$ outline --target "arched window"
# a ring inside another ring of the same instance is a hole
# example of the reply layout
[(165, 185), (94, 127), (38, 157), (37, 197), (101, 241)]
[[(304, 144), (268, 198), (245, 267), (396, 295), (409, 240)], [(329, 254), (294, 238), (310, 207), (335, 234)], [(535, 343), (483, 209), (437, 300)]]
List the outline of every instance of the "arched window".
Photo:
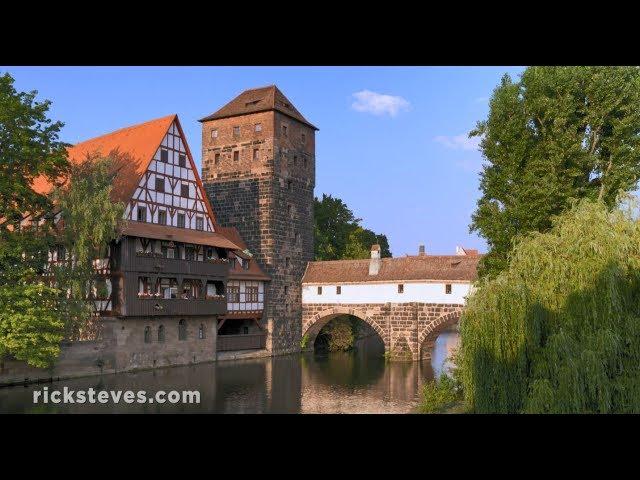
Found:
[(204, 339), (205, 337), (205, 328), (203, 324), (200, 324), (199, 330), (198, 333), (198, 338), (200, 339)]
[(144, 330), (144, 343), (151, 343), (151, 328), (148, 326), (146, 326)]
[(178, 334), (179, 340), (186, 340), (187, 338), (187, 327), (186, 322), (183, 318), (179, 321), (178, 330)]
[(163, 343), (165, 340), (165, 333), (164, 326), (162, 325), (160, 325), (158, 329), (158, 341), (159, 343)]

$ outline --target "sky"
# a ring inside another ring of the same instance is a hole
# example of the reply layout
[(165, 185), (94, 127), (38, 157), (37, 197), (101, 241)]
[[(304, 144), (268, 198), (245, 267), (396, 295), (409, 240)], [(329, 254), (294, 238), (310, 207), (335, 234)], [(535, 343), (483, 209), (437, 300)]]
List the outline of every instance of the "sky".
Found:
[(125, 127), (174, 113), (178, 114), (196, 163), (200, 169), (201, 151), (201, 125), (197, 120), (215, 111), (246, 89), (275, 84), (308, 120), (320, 129), (316, 134), (316, 197), (326, 193), (342, 199), (367, 228), (387, 235), (394, 256), (417, 253), (419, 244), (424, 244), (428, 254), (453, 254), (457, 245), (486, 251), (486, 243), (478, 235), (469, 233), (470, 218), (480, 194), (478, 189), (482, 158), (477, 148), (477, 139), (469, 139), (467, 133), (488, 114), (488, 100), (505, 72), (516, 78), (523, 71), (522, 67), (109, 67), (0, 67), (0, 73), (10, 72), (18, 91), (38, 90), (37, 100), (51, 100), (50, 118), (65, 122), (60, 139), (72, 144)]

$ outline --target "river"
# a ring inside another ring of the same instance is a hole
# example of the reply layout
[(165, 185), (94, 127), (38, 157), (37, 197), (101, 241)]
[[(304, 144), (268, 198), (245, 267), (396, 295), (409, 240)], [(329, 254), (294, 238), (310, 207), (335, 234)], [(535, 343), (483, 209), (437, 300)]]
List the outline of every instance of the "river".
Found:
[[(259, 359), (239, 360), (75, 379), (43, 384), (0, 388), (0, 413), (411, 413), (418, 404), (421, 386), (443, 370), (449, 368), (446, 359), (459, 342), (458, 332), (448, 331), (441, 334), (436, 341), (431, 361), (400, 363), (384, 362), (382, 345), (375, 339), (363, 342), (355, 352), (326, 354), (322, 355), (312, 353)], [(62, 390), (65, 386), (72, 390), (144, 390), (149, 395), (161, 390), (168, 391), (199, 390), (200, 404), (142, 403), (107, 403), (61, 404), (33, 402), (34, 390)]]

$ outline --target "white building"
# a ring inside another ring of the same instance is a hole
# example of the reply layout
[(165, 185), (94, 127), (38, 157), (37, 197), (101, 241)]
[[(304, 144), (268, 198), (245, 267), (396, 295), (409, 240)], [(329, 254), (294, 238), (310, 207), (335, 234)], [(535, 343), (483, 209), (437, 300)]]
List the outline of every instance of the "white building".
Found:
[(422, 246), (418, 255), (393, 258), (380, 258), (380, 247), (374, 244), (371, 251), (371, 258), (362, 260), (345, 260), (309, 262), (302, 283), (302, 304), (326, 303), (342, 304), (406, 303), (411, 302), (453, 304), (464, 304), (476, 277), (477, 264), (480, 257), (475, 251), (471, 251), (458, 247), (456, 255), (426, 255)]

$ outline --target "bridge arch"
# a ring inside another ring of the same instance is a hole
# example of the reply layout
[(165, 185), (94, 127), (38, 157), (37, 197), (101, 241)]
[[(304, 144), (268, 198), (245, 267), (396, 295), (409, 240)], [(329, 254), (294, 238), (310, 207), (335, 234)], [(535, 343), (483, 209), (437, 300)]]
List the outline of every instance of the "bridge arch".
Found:
[(383, 328), (363, 310), (339, 306), (335, 306), (324, 310), (314, 315), (304, 322), (302, 334), (304, 339), (306, 335), (306, 350), (312, 350), (316, 339), (322, 328), (328, 323), (335, 318), (342, 315), (350, 315), (355, 317), (366, 323), (373, 328), (384, 343), (385, 352), (389, 351), (389, 340)]
[(431, 355), (431, 351), (439, 334), (445, 330), (458, 323), (463, 308), (457, 308), (457, 309), (441, 316), (428, 324), (419, 335), (418, 341), (420, 358), (426, 358)]

